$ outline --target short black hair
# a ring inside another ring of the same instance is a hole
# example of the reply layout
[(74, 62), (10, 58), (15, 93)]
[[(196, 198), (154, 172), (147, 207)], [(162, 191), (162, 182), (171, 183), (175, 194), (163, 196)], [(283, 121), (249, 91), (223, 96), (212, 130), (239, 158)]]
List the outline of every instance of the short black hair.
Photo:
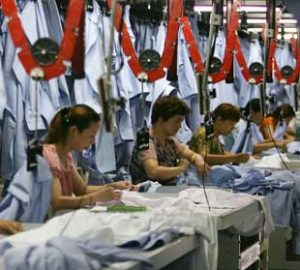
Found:
[(243, 111), (243, 115), (246, 117), (249, 117), (252, 111), (257, 113), (260, 112), (261, 112), (261, 108), (260, 99), (256, 98), (255, 99), (251, 99), (247, 104)]
[(288, 104), (284, 104), (280, 106), (273, 112), (272, 116), (277, 119), (281, 120), (290, 117), (295, 117), (295, 112), (292, 106)]
[(232, 121), (237, 122), (240, 120), (240, 113), (239, 109), (235, 106), (229, 103), (223, 103), (219, 105), (218, 105), (213, 112), (213, 118), (214, 120), (218, 118), (219, 117), (223, 119), (224, 120), (228, 120)]
[(160, 118), (165, 122), (169, 119), (177, 115), (184, 116), (186, 116), (190, 111), (190, 109), (187, 104), (176, 96), (165, 96), (158, 98), (155, 102), (153, 106), (151, 117), (151, 124), (155, 124), (159, 119)]

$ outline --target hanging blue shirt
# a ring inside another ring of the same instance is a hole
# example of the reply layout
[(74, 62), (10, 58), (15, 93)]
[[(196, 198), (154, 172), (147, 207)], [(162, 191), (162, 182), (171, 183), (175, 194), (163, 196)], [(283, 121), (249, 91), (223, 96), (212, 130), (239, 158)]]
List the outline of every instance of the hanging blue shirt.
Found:
[(15, 175), (8, 189), (7, 195), (3, 199), (0, 204), (0, 219), (9, 220), (16, 220), (24, 222), (36, 222), (43, 223), (50, 206), (51, 195), (52, 177), (47, 161), (43, 158), (37, 155), (37, 171), (27, 171), (27, 163), (26, 159), (19, 171)]

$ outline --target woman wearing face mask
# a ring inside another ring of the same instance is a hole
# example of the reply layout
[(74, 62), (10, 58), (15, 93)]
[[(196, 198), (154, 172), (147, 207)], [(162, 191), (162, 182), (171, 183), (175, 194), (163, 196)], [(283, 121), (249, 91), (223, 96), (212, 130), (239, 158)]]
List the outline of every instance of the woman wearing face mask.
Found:
[(174, 137), (180, 128), (183, 120), (190, 110), (186, 104), (176, 96), (166, 96), (158, 99), (153, 106), (151, 117), (151, 122), (152, 126), (149, 132), (149, 145), (148, 149), (142, 150), (138, 150), (138, 144), (135, 144), (130, 163), (129, 169), (134, 183), (139, 183), (148, 180), (158, 181), (164, 185), (176, 185), (176, 176), (187, 170), (190, 163), (196, 167), (199, 172), (206, 172), (209, 168), (204, 162), (202, 156), (192, 151), (185, 145), (181, 143)]
[(51, 122), (48, 132), (48, 135), (43, 146), (43, 155), (48, 162), (53, 175), (52, 190), (52, 207), (54, 210), (79, 208), (86, 205), (92, 204), (98, 201), (106, 201), (120, 199), (121, 192), (114, 189), (131, 189), (131, 183), (126, 181), (118, 182), (103, 186), (88, 186), (77, 171), (74, 161), (71, 155), (71, 151), (81, 151), (94, 143), (96, 134), (100, 127), (100, 117), (93, 109), (85, 105), (76, 105), (72, 107), (62, 109), (56, 114)]

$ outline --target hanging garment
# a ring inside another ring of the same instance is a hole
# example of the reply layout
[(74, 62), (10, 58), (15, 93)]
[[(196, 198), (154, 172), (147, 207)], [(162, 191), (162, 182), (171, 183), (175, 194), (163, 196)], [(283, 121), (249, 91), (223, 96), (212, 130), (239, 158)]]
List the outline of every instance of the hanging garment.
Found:
[[(6, 87), (10, 90), (6, 92), (7, 100), (4, 113), (2, 142), (1, 165), (1, 175), (4, 180), (10, 181), (15, 173), (21, 166), (26, 158), (25, 148), (26, 150), (26, 135), (24, 131), (24, 97), (16, 76), (15, 72), (12, 68), (14, 62), (17, 57), (15, 48), (7, 29), (6, 21), (3, 21), (2, 30), (4, 37), (4, 46), (5, 52), (3, 60), (3, 74), (5, 79)], [(28, 17), (28, 24), (30, 25), (35, 23), (35, 21), (30, 19), (34, 19), (35, 7), (33, 2), (28, 2), (23, 10), (21, 14), (21, 19), (23, 20)]]
[[(3, 138), (2, 137), (3, 127), (4, 109), (5, 111), (6, 101), (6, 92), (5, 83), (3, 75), (3, 52), (4, 54), (2, 39), (4, 37), (0, 36), (0, 138)], [(0, 154), (2, 151), (2, 142), (1, 144), (2, 139), (1, 139), (0, 144)], [(0, 159), (0, 164), (1, 164), (1, 160)], [(1, 169), (1, 165), (0, 166)]]
[[(130, 110), (133, 111), (137, 110), (137, 108), (141, 108), (142, 104), (142, 99), (140, 95), (143, 86), (144, 97), (145, 99), (144, 114), (143, 116), (140, 110), (137, 119), (133, 112), (131, 115), (133, 128), (138, 130), (145, 117), (148, 126), (150, 126), (150, 120), (151, 104), (153, 105), (156, 99), (164, 93), (164, 95), (167, 95), (173, 91), (174, 87), (170, 85), (170, 82), (165, 77), (158, 80), (152, 83), (143, 83), (137, 82), (137, 86), (133, 86), (134, 92), (130, 93)], [(153, 49), (157, 51), (161, 56), (163, 51), (165, 43), (166, 31), (166, 27), (163, 21), (159, 26), (153, 26), (153, 29), (149, 30), (150, 41), (146, 49)], [(139, 98), (135, 98), (134, 99), (135, 95), (139, 95)], [(135, 32), (138, 33), (138, 31)]]
[(235, 133), (234, 142), (233, 146), (231, 150), (232, 153), (245, 153), (252, 154), (253, 152), (253, 146), (258, 143), (262, 142), (264, 140), (259, 128), (255, 123), (251, 122), (249, 127), (246, 121), (242, 119), (237, 127), (238, 131)]
[[(129, 102), (131, 95), (136, 96), (134, 89), (140, 90), (141, 84), (134, 75), (131, 70), (127, 62), (127, 59), (123, 53), (122, 48), (118, 42), (119, 40), (119, 35), (115, 35), (114, 50), (116, 56), (123, 56), (114, 58), (115, 64), (114, 62), (115, 69), (122, 68), (119, 73), (114, 76), (115, 88), (114, 88), (116, 97), (124, 100), (124, 106), (118, 107), (118, 110), (116, 112), (116, 121), (117, 129), (114, 135), (114, 142), (116, 157), (116, 166), (117, 170), (122, 167), (128, 167), (129, 162), (133, 146), (133, 142), (135, 137), (133, 124), (131, 116), (130, 102)], [(130, 21), (129, 17), (130, 11), (130, 7), (128, 4), (125, 8), (124, 21), (131, 31)], [(134, 38), (133, 34), (130, 32), (131, 40), (133, 43)], [(147, 84), (144, 82), (143, 87), (147, 89)], [(143, 114), (143, 112), (141, 111), (138, 113)]]
[(24, 222), (36, 222), (40, 223), (44, 222), (45, 218), (50, 206), (51, 194), (52, 176), (47, 161), (41, 157), (37, 156), (37, 171), (27, 171), (27, 161), (26, 159), (19, 171), (15, 175), (8, 189), (7, 194), (1, 202), (0, 205), (0, 219), (9, 220), (16, 220)]
[[(196, 34), (197, 38), (198, 36), (199, 51), (203, 61), (207, 60), (206, 59), (207, 48), (208, 38), (205, 36)], [(198, 32), (199, 31), (195, 32), (198, 33)]]
[[(234, 85), (231, 83), (226, 83), (225, 81), (221, 81), (214, 84), (209, 84), (209, 90), (216, 92), (216, 97), (210, 99), (210, 111), (213, 111), (216, 107), (222, 103), (227, 102), (231, 103), (238, 106), (238, 99), (236, 91)], [(225, 47), (226, 37), (224, 31), (219, 31), (216, 38), (216, 44), (214, 54), (214, 56), (218, 58), (223, 62), (225, 51)], [(204, 62), (206, 58), (207, 48), (207, 44), (208, 40), (206, 36), (198, 35), (198, 41), (199, 51), (202, 59)]]
[[(44, 34), (52, 38), (59, 44), (61, 43), (63, 32), (60, 14), (56, 4), (52, 1), (39, 1), (39, 10), (41, 10), (41, 16), (40, 14), (41, 19), (46, 20), (45, 24), (47, 25), (47, 30)], [(54, 107), (55, 112), (62, 107), (69, 106), (71, 105), (71, 99), (68, 87), (65, 76), (62, 75), (54, 79), (48, 81), (49, 89), (47, 89), (47, 86), (43, 86), (44, 91), (49, 96), (50, 102), (48, 102), (48, 106), (51, 105)], [(41, 103), (41, 113), (46, 119), (49, 124), (49, 119), (46, 117), (48, 114), (43, 112), (44, 105), (45, 104)], [(46, 102), (48, 101), (45, 97), (41, 100)], [(51, 119), (49, 115), (51, 121), (53, 116), (52, 114)]]
[(93, 108), (97, 113), (101, 113), (102, 109), (100, 108), (99, 99), (98, 80), (103, 77), (105, 70), (105, 58), (104, 51), (103, 36), (101, 35), (104, 30), (102, 23), (102, 15), (99, 6), (96, 1), (93, 1), (94, 8), (93, 12), (86, 12), (85, 21), (85, 73), (86, 77), (82, 79), (75, 80), (74, 84), (74, 88), (75, 102), (78, 104), (85, 104)]
[[(54, 79), (49, 82), (43, 82), (36, 87), (36, 83), (27, 75), (23, 67), (22, 67), (16, 54), (16, 50), (13, 46), (10, 36), (6, 34), (5, 46), (6, 54), (4, 61), (4, 67), (6, 82), (8, 86), (6, 110), (8, 111), (7, 117), (12, 117), (5, 126), (8, 130), (4, 131), (8, 137), (3, 137), (5, 147), (2, 151), (2, 159), (6, 160), (6, 164), (2, 166), (3, 179), (11, 180), (13, 174), (19, 169), (25, 159), (25, 151), (28, 138), (32, 137), (33, 132), (36, 128), (35, 123), (35, 107), (36, 91), (39, 91), (39, 103), (38, 130), (46, 130), (45, 123), (49, 123), (55, 113), (62, 105), (61, 96), (62, 91), (64, 91), (63, 96), (69, 96), (66, 87), (63, 87), (63, 76), (58, 80)], [(28, 1), (21, 14), (21, 17), (25, 31), (29, 40), (32, 44), (40, 37), (48, 36), (48, 27), (45, 21), (45, 15), (43, 11), (43, 5), (41, 1), (32, 2)], [(13, 160), (13, 165), (7, 164)]]
[[(285, 41), (283, 45), (284, 46), (277, 47), (275, 55), (276, 60), (278, 65), (280, 69), (285, 66), (289, 66), (295, 69), (296, 61), (290, 48), (289, 43)], [(295, 107), (295, 97), (294, 84), (289, 84), (291, 85), (280, 85), (283, 89), (282, 94), (284, 95), (278, 95), (277, 98), (277, 102), (278, 106), (285, 103), (289, 104), (294, 107)], [(276, 81), (276, 78), (273, 80)]]
[[(249, 84), (245, 79), (242, 74), (239, 66), (236, 60), (234, 60), (234, 82), (235, 88), (238, 93), (238, 103), (241, 108), (245, 107), (250, 100), (255, 98), (259, 98), (260, 92), (259, 86), (253, 84)], [(241, 40), (241, 46), (248, 68), (252, 63), (257, 62), (263, 64), (262, 53), (262, 49), (257, 38), (250, 41), (250, 45), (248, 40)], [(249, 46), (249, 52), (248, 48)]]
[(272, 102), (270, 102), (270, 109), (271, 113), (273, 111), (279, 106), (283, 104), (288, 102), (287, 100), (287, 96), (285, 88), (285, 86), (276, 81), (276, 79), (275, 78), (273, 83), (267, 83), (266, 94), (270, 97)]
[(185, 99), (185, 101), (191, 110), (191, 112), (187, 115), (186, 119), (188, 127), (189, 127), (192, 132), (195, 132), (198, 127), (203, 123), (204, 123), (204, 116), (200, 115), (200, 111), (199, 100), (198, 95), (194, 94), (196, 95), (189, 96), (189, 97)]
[(177, 64), (178, 82), (179, 90), (180, 94), (183, 99), (187, 98), (190, 96), (198, 93), (197, 84), (194, 70), (191, 62), (189, 56), (189, 54), (187, 46), (188, 46), (185, 40), (182, 28), (180, 28), (178, 32), (178, 36), (177, 57)]
[[(228, 83), (224, 80), (214, 84), (209, 85), (210, 90), (211, 90), (215, 89), (216, 97), (210, 99), (210, 111), (212, 111), (220, 104), (225, 102), (233, 104), (238, 106), (238, 97), (233, 83)], [(223, 31), (219, 31), (217, 37), (214, 55), (216, 57), (223, 61), (225, 52), (226, 44), (226, 35)]]
[[(36, 82), (30, 78), (19, 64), (19, 61), (16, 57), (13, 67), (17, 76), (18, 81), (22, 87), (24, 96), (25, 110), (25, 117), (28, 130), (32, 132), (36, 129), (35, 124), (36, 100), (36, 95), (35, 90), (39, 91), (39, 107), (38, 109), (40, 114), (38, 117), (38, 130), (46, 130), (45, 122), (49, 124), (56, 112), (63, 106), (70, 105), (70, 99), (64, 76), (60, 76), (49, 81), (50, 82), (45, 81), (37, 84), (38, 88), (36, 86)], [(26, 24), (25, 29), (26, 34), (31, 44), (40, 38), (50, 36), (49, 30), (53, 26), (47, 24), (46, 17), (44, 10), (45, 4), (40, 0), (35, 2), (35, 12), (36, 16), (35, 21), (36, 29), (32, 28), (32, 26)], [(50, 15), (48, 12), (47, 16), (53, 17), (55, 25), (51, 33), (56, 29), (59, 31), (56, 35), (62, 35), (62, 30), (60, 24), (60, 19), (56, 4), (52, 2), (52, 6), (48, 3)]]
[[(198, 92), (198, 88), (195, 73), (191, 62), (189, 56), (187, 45), (181, 28), (180, 27), (178, 34), (177, 59), (178, 81), (179, 93), (182, 98), (190, 105), (191, 112), (188, 117), (187, 125), (188, 131), (183, 133), (191, 138), (191, 131), (199, 126), (201, 121), (201, 117), (199, 111), (199, 106), (191, 106), (196, 100), (197, 103)], [(185, 125), (184, 123), (183, 128), (186, 129)], [(187, 141), (186, 139), (182, 141)], [(183, 132), (179, 132), (180, 134)]]
[[(85, 49), (85, 74), (87, 76), (83, 79), (75, 80), (74, 87), (75, 100), (77, 104), (85, 104), (93, 108), (98, 113), (102, 113), (102, 109), (100, 106), (99, 99), (98, 80), (104, 76), (105, 68), (104, 64), (105, 62), (105, 56), (104, 52), (105, 48), (105, 44), (104, 33), (110, 31), (104, 31), (108, 26), (103, 22), (109, 19), (102, 15), (100, 8), (97, 2), (93, 0), (93, 5), (94, 7), (93, 12), (86, 12), (85, 21), (85, 38), (86, 42)], [(93, 156), (85, 160), (84, 155), (78, 160), (79, 164), (90, 169), (92, 175), (101, 175), (106, 172), (114, 170), (116, 169), (113, 138), (112, 133), (108, 133), (102, 124), (101, 130), (97, 133), (95, 151), (91, 153)]]
[(0, 120), (1, 122), (3, 120), (3, 116), (6, 103), (6, 90), (5, 81), (3, 75), (3, 63), (4, 51), (3, 44), (4, 43), (0, 42)]

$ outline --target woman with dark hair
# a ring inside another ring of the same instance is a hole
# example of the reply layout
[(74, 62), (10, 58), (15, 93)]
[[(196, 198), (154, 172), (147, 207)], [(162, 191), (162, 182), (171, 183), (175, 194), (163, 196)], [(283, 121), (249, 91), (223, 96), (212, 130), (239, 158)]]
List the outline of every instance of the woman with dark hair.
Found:
[[(264, 139), (263, 135), (260, 129), (263, 119), (261, 111), (260, 99), (256, 98), (249, 101), (246, 106), (242, 111), (242, 118), (236, 126), (234, 132), (232, 132), (235, 142), (233, 146), (231, 151), (237, 153), (242, 152), (246, 152), (250, 154), (260, 154), (261, 152), (269, 149), (275, 147), (274, 141), (270, 139)], [(281, 140), (277, 140), (276, 143), (277, 147), (284, 149), (286, 148), (286, 142)], [(249, 135), (249, 140), (246, 140), (247, 135)]]
[[(294, 136), (290, 135), (288, 130), (289, 128), (289, 124), (293, 119), (295, 116), (295, 112), (292, 106), (288, 104), (284, 104), (280, 106), (271, 114), (273, 115), (270, 116), (265, 118), (262, 124), (261, 125), (261, 131), (265, 139), (282, 139), (292, 141), (294, 140)], [(282, 130), (280, 135), (279, 136), (277, 131), (281, 129)]]
[(249, 155), (244, 153), (238, 154), (234, 154), (225, 151), (219, 139), (221, 135), (225, 136), (231, 133), (234, 128), (235, 124), (240, 120), (240, 114), (239, 109), (231, 104), (227, 103), (222, 103), (212, 112), (213, 127), (211, 137), (207, 132), (206, 127), (201, 127), (194, 133), (190, 142), (190, 148), (194, 151), (202, 155), (202, 156), (206, 156), (206, 160), (209, 165), (217, 165), (229, 163), (231, 162), (236, 163), (243, 163), (249, 161)]
[(61, 109), (54, 117), (50, 125), (48, 135), (43, 146), (43, 155), (48, 162), (53, 175), (52, 192), (52, 206), (54, 210), (73, 208), (77, 208), (94, 203), (98, 201), (104, 201), (118, 199), (120, 198), (120, 192), (113, 189), (131, 189), (131, 183), (126, 181), (113, 183), (105, 186), (88, 186), (83, 180), (77, 171), (72, 157), (70, 151), (81, 151), (94, 143), (96, 134), (100, 126), (100, 117), (93, 109), (85, 105), (75, 105), (75, 106)]
[(199, 172), (205, 172), (208, 170), (208, 166), (204, 162), (202, 156), (192, 151), (185, 145), (181, 143), (174, 137), (180, 128), (183, 120), (190, 110), (186, 104), (176, 96), (166, 96), (158, 99), (154, 104), (151, 116), (151, 122), (152, 126), (149, 132), (149, 146), (147, 149), (139, 150), (139, 146), (137, 142), (135, 144), (130, 163), (129, 169), (134, 183), (139, 183), (148, 180), (158, 181), (164, 185), (176, 185), (176, 177), (187, 169), (190, 163), (196, 167)]

